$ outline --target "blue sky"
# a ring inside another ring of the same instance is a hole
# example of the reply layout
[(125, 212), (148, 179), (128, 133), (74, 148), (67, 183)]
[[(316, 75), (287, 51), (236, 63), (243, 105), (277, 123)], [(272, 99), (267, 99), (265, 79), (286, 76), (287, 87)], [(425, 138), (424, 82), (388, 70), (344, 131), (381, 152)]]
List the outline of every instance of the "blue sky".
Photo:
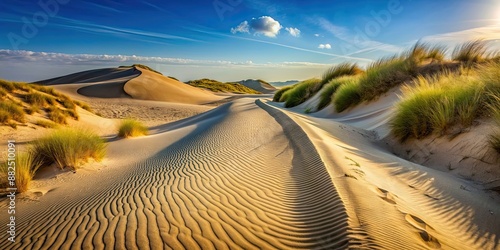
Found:
[(239, 0), (170, 1), (52, 0), (29, 1), (1, 0), (0, 5), (0, 72), (0, 78), (27, 81), (39, 80), (89, 69), (144, 63), (166, 74), (185, 80), (206, 77), (224, 81), (232, 81), (250, 78), (260, 78), (270, 81), (297, 79), (301, 80), (319, 75), (331, 65), (345, 61), (357, 62), (365, 66), (375, 59), (400, 52), (420, 39), (452, 46), (467, 40), (480, 38), (495, 41), (500, 38), (500, 1), (492, 0), (420, 0), (373, 0), (347, 1), (339, 0), (321, 1), (317, 0), (297, 1)]

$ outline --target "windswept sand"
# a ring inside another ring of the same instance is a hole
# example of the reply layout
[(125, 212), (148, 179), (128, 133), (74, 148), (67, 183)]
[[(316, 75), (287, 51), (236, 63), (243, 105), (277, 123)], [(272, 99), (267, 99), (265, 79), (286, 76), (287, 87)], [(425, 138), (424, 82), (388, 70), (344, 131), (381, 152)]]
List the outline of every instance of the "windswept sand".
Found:
[[(150, 136), (128, 140), (118, 140), (110, 143), (108, 160), (102, 164), (108, 165), (95, 175), (75, 174), (72, 180), (54, 187), (37, 201), (20, 201), (17, 212), (17, 244), (9, 244), (5, 237), (0, 239), (1, 244), (7, 249), (31, 249), (100, 248), (107, 247), (119, 249), (154, 248), (194, 249), (201, 248), (235, 248), (254, 249), (325, 248), (334, 249), (345, 248), (348, 243), (347, 214), (327, 171), (312, 144), (299, 127), (284, 116), (274, 118), (255, 104), (253, 99), (243, 99), (231, 104), (227, 104), (207, 113), (159, 128)], [(5, 214), (0, 214), (2, 223), (7, 220)]]

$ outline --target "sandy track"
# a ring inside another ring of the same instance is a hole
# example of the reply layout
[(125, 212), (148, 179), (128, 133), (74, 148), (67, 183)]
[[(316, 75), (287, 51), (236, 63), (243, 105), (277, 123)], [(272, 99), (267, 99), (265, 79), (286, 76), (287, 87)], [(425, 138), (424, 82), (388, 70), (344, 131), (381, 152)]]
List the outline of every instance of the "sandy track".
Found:
[[(344, 207), (318, 154), (302, 129), (284, 115), (274, 118), (256, 105), (252, 99), (243, 99), (182, 122), (178, 122), (154, 135), (139, 139), (114, 141), (110, 144), (108, 168), (98, 175), (72, 183), (67, 183), (50, 192), (36, 202), (20, 201), (17, 212), (17, 244), (11, 244), (6, 241), (6, 237), (0, 238), (0, 243), (4, 249), (67, 249), (75, 248), (158, 249), (164, 248), (211, 249), (254, 249), (317, 248), (338, 249), (347, 247), (347, 216)], [(0, 216), (2, 224), (8, 219), (3, 212)]]

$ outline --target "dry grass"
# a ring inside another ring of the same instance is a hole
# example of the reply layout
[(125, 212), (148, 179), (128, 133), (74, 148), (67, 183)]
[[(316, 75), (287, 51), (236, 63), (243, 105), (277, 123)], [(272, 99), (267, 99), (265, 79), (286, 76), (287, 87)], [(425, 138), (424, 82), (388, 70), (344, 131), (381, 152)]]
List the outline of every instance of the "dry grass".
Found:
[(148, 128), (140, 122), (136, 120), (132, 119), (126, 119), (121, 122), (121, 123), (118, 129), (118, 136), (126, 138), (147, 135), (148, 132)]
[(104, 158), (106, 151), (106, 146), (104, 140), (100, 138), (97, 134), (87, 130), (82, 130), (65, 128), (65, 129), (56, 130), (47, 136), (38, 140), (33, 143), (33, 152), (36, 159), (46, 164), (49, 164), (55, 162), (59, 168), (63, 169), (63, 168), (68, 167), (76, 169), (90, 158), (92, 158), (98, 161)]
[(467, 42), (463, 44), (458, 46), (453, 50), (452, 57), (453, 60), (465, 63), (470, 65), (470, 64), (479, 62), (483, 61), (486, 57), (487, 53), (487, 47), (485, 42), (481, 40), (474, 40), (476, 41)]
[[(15, 159), (15, 182), (18, 193), (22, 193), (28, 190), (31, 182), (38, 168), (42, 165), (40, 161), (36, 159), (31, 151), (26, 152), (18, 152)], [(1, 185), (4, 189), (9, 184), (6, 182), (9, 171), (8, 167), (8, 162), (6, 161), (0, 164), (0, 172), (2, 177), (2, 181)]]

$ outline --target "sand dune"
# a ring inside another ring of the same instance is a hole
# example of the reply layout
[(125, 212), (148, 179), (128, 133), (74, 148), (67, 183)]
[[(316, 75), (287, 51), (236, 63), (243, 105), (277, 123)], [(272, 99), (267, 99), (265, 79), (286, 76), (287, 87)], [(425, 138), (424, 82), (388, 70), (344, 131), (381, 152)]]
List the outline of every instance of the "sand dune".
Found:
[(77, 99), (79, 94), (85, 97), (108, 98), (131, 98), (139, 100), (146, 100), (170, 102), (174, 103), (201, 104), (209, 103), (223, 99), (223, 97), (217, 96), (210, 92), (199, 89), (162, 75), (146, 70), (134, 67), (115, 68), (92, 70), (73, 74), (61, 77), (45, 80), (38, 83), (55, 87), (58, 90), (71, 95)]
[(269, 94), (274, 93), (277, 89), (273, 86), (259, 80), (255, 80), (249, 79), (250, 80), (245, 80), (238, 82), (241, 84), (245, 86), (255, 90), (264, 94)]
[[(158, 133), (144, 138), (115, 141), (110, 144), (108, 167), (92, 178), (74, 176), (75, 181), (65, 183), (55, 187), (37, 202), (24, 202), (18, 208), (18, 243), (10, 246), (5, 237), (0, 240), (4, 248), (41, 249), (50, 248), (67, 249), (71, 247), (114, 248), (119, 249), (154, 248), (218, 249), (231, 248), (258, 249), (322, 248), (335, 249), (348, 247), (347, 216), (343, 205), (319, 156), (300, 128), (285, 117), (278, 115), (274, 118), (256, 106), (253, 99), (245, 99), (232, 104), (227, 104), (205, 114), (174, 124)], [(1, 214), (2, 221), (7, 218)]]

